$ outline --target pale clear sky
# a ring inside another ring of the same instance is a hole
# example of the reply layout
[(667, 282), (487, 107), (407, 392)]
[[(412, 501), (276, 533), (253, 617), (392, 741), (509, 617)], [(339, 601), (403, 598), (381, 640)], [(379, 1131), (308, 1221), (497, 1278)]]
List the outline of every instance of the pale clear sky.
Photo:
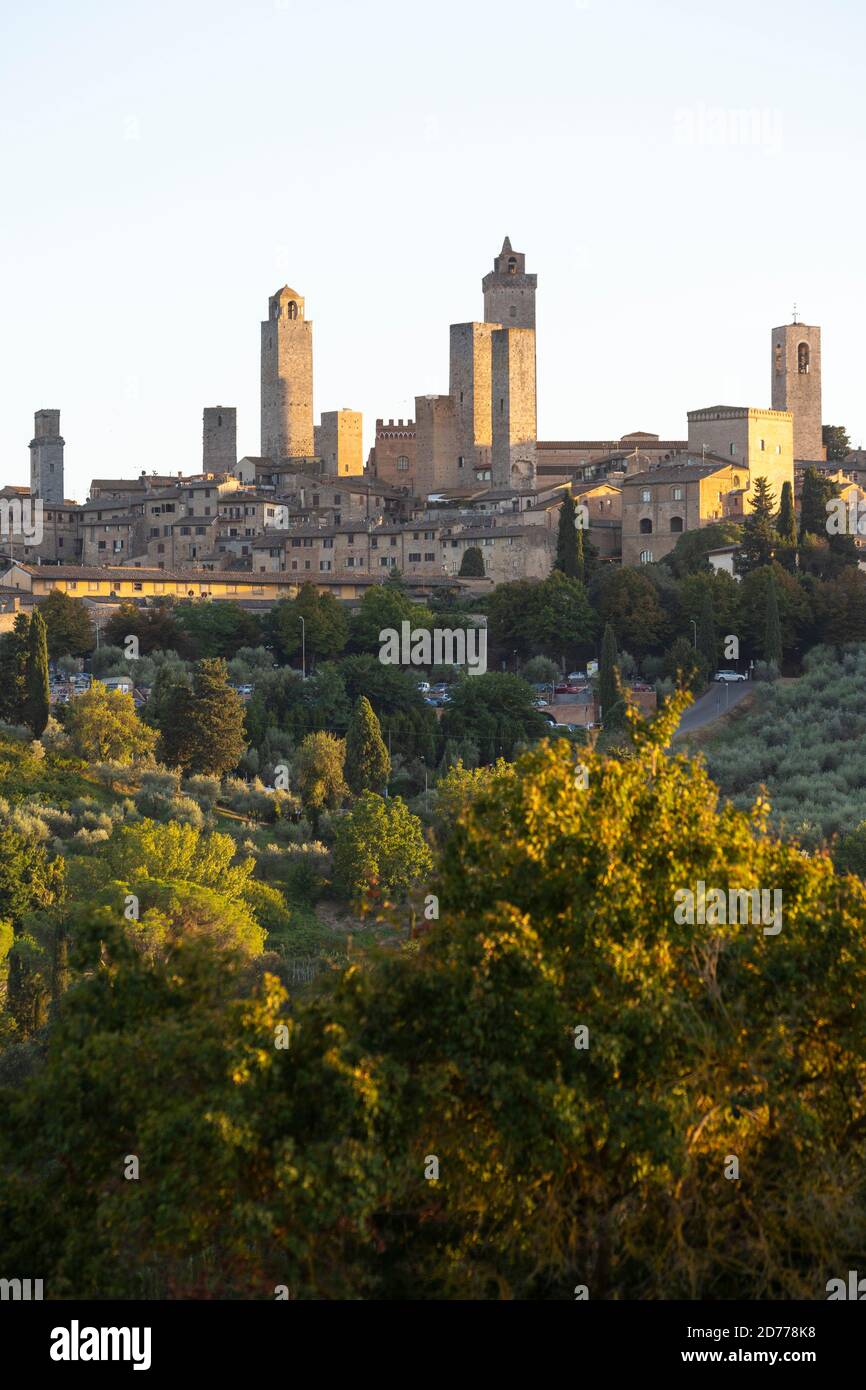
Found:
[(67, 494), (83, 500), (90, 477), (200, 468), (202, 406), (237, 405), (240, 453), (259, 453), (259, 327), (270, 293), (287, 281), (304, 295), (315, 330), (315, 409), (361, 408), (369, 446), (375, 418), (412, 415), (414, 395), (447, 390), (448, 323), (482, 317), (481, 280), (507, 232), (538, 276), (539, 432), (542, 438), (616, 437), (636, 428), (684, 438), (686, 410), (712, 404), (770, 405), (770, 328), (789, 319), (795, 299), (803, 319), (824, 329), (824, 421), (847, 424), (855, 443), (866, 443), (864, 387), (864, 66), (866, 7), (861, 0), (497, 0), (317, 0), (154, 0), (140, 5), (94, 0), (12, 7), (6, 0), (0, 32), (0, 294), (0, 481), (26, 482), (34, 410), (59, 406), (67, 445)]

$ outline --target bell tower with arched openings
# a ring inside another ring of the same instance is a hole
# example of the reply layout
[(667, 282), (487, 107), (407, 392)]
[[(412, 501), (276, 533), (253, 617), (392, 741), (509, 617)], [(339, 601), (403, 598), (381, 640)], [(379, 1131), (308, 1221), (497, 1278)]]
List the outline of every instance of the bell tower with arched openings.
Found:
[(792, 323), (772, 329), (772, 406), (774, 410), (790, 411), (793, 416), (794, 456), (795, 460), (820, 461), (826, 457), (822, 439), (821, 328), (798, 323), (796, 312)]
[(314, 458), (312, 323), (305, 319), (305, 299), (287, 285), (269, 298), (269, 316), (261, 325), (261, 455), (276, 461), (288, 458)]
[(536, 329), (535, 299), (537, 287), (537, 275), (526, 273), (525, 254), (513, 251), (509, 237), (506, 236), (500, 254), (494, 259), (494, 269), (483, 278), (482, 284), (484, 296), (484, 322), (498, 324), (506, 328)]

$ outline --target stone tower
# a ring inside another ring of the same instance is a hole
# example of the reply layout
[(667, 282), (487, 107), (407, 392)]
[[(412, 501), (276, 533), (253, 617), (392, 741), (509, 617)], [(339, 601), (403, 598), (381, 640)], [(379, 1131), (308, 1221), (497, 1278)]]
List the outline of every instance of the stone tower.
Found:
[(235, 407), (216, 406), (203, 409), (203, 445), (202, 464), (204, 472), (230, 472), (235, 468), (237, 461), (237, 412)]
[(61, 504), (64, 499), (64, 441), (60, 434), (60, 411), (47, 409), (36, 412), (34, 437), (29, 446), (31, 459), (30, 472), (30, 483), (31, 497), (40, 498), (46, 503)]
[(269, 318), (261, 324), (261, 455), (276, 461), (292, 458), (314, 458), (312, 323), (305, 319), (304, 299), (287, 285), (269, 299)]
[(315, 429), (315, 453), (322, 461), (322, 477), (357, 476), (363, 474), (364, 469), (362, 443), (363, 421), (361, 413), (344, 408), (338, 411), (322, 412), (320, 426)]
[(484, 317), (486, 322), (498, 324), (508, 328), (512, 327), (535, 330), (536, 324), (535, 300), (537, 285), (537, 275), (525, 273), (525, 255), (513, 251), (510, 240), (506, 235), (500, 255), (494, 259), (494, 269), (484, 277), (482, 284), (484, 295)]
[(492, 334), (492, 486), (528, 490), (535, 487), (537, 447), (536, 390), (536, 347), (534, 330), (527, 328), (502, 328)]
[(499, 325), (487, 323), (470, 322), (450, 325), (450, 360), (449, 393), (453, 399), (456, 427), (457, 475), (455, 485), (472, 486), (475, 482), (474, 469), (479, 466), (489, 468), (491, 464), (492, 426), (492, 338)]
[(794, 458), (798, 460), (819, 461), (826, 457), (822, 440), (821, 343), (821, 329), (795, 322), (772, 330), (772, 406), (774, 410), (791, 411), (794, 423)]

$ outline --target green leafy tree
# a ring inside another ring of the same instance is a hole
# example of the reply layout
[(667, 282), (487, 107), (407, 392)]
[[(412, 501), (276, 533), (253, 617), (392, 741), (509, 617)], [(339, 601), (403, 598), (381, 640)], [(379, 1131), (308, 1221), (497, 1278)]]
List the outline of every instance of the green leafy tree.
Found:
[(348, 636), (348, 619), (338, 600), (330, 593), (319, 593), (310, 582), (301, 586), (296, 599), (282, 600), (273, 606), (265, 620), (266, 632), (280, 658), (285, 661), (301, 655), (303, 646), (308, 664), (317, 659), (328, 660), (339, 655), (345, 648)]
[(180, 649), (183, 645), (182, 635), (175, 619), (173, 604), (168, 599), (144, 608), (129, 602), (122, 603), (103, 628), (103, 637), (106, 644), (113, 645), (125, 650), (126, 639), (131, 636), (137, 637), (139, 655), (147, 655), (157, 650), (166, 651)]
[(445, 708), (441, 726), (443, 736), (456, 742), (469, 739), (477, 745), (482, 763), (494, 762), (500, 757), (511, 757), (516, 746), (542, 736), (548, 729), (547, 723), (533, 706), (534, 692), (525, 680), (510, 673), (489, 672), (478, 676), (466, 676), (451, 688), (450, 701)]
[(197, 664), (193, 673), (192, 690), (180, 685), (173, 686), (161, 729), (164, 759), (172, 766), (181, 767), (186, 773), (224, 775), (236, 768), (247, 746), (243, 701), (229, 683), (226, 663), (221, 659), (204, 659)]
[(638, 658), (662, 645), (670, 631), (670, 620), (659, 599), (659, 592), (645, 568), (621, 567), (608, 566), (597, 574), (590, 588), (590, 594), (602, 623), (613, 627), (618, 644)]
[(27, 639), (27, 652), (24, 709), (24, 719), (36, 738), (40, 737), (47, 725), (50, 711), (50, 694), (48, 664), (47, 633), (43, 617), (38, 607), (31, 616)]
[(424, 838), (421, 822), (410, 812), (401, 798), (397, 797), (387, 802), (373, 792), (365, 791), (339, 821), (334, 848), (334, 882), (339, 892), (347, 898), (358, 900), (374, 893), (388, 899), (405, 899), (414, 885), (425, 875), (432, 871), (433, 863), (431, 851)]
[(152, 759), (157, 741), (157, 732), (139, 719), (132, 695), (107, 688), (100, 682), (94, 682), (88, 691), (73, 699), (69, 704), (65, 727), (73, 753), (87, 762), (116, 761), (127, 765)]
[(742, 529), (740, 524), (724, 520), (695, 530), (685, 531), (680, 535), (674, 548), (660, 563), (667, 568), (678, 578), (709, 570), (708, 552), (723, 547), (740, 544)]
[(357, 652), (379, 653), (381, 647), (380, 632), (387, 629), (393, 629), (400, 633), (402, 621), (408, 621), (413, 629), (431, 629), (435, 624), (434, 614), (427, 608), (411, 601), (400, 583), (391, 582), (372, 586), (366, 590), (358, 610), (353, 614), (350, 624), (350, 640), (352, 649)]
[(49, 657), (53, 660), (66, 656), (83, 657), (93, 650), (95, 642), (95, 633), (83, 600), (72, 597), (58, 589), (54, 589), (44, 598), (39, 600), (37, 606), (46, 624)]
[(386, 787), (391, 771), (391, 761), (382, 737), (380, 724), (367, 698), (363, 695), (356, 703), (348, 729), (346, 740), (346, 776), (349, 787), (356, 795), (368, 790), (380, 792)]
[(738, 620), (732, 630), (739, 634), (748, 654), (757, 659), (764, 659), (767, 630), (768, 591), (771, 575), (775, 586), (781, 630), (783, 656), (792, 655), (801, 649), (803, 634), (808, 631), (812, 622), (812, 602), (808, 592), (797, 579), (778, 564), (753, 571), (744, 576), (739, 587)]
[(344, 740), (321, 731), (309, 734), (298, 748), (293, 765), (294, 780), (304, 809), (315, 827), (322, 810), (338, 810), (348, 794), (345, 776), (346, 745)]
[(180, 647), (186, 655), (194, 659), (223, 657), (229, 661), (244, 647), (257, 647), (262, 641), (262, 625), (257, 615), (235, 603), (226, 601), (192, 602), (185, 601), (176, 605), (173, 614)]
[(563, 497), (559, 512), (556, 553), (553, 568), (571, 578), (583, 579), (583, 575), (579, 573), (578, 556), (578, 536), (576, 524), (576, 512), (574, 500), (569, 491)]
[(466, 578), (483, 578), (485, 574), (484, 560), (481, 549), (476, 546), (471, 546), (464, 551), (459, 572), (459, 577)]
[(844, 426), (824, 425), (822, 429), (822, 441), (827, 450), (827, 462), (840, 462), (845, 460), (851, 452), (851, 443), (849, 435)]
[(487, 601), (488, 621), (492, 642), (509, 657), (514, 650), (524, 660), (536, 655), (573, 660), (592, 646), (596, 628), (596, 620), (584, 586), (577, 580), (556, 570), (545, 580), (519, 580), (497, 586)]

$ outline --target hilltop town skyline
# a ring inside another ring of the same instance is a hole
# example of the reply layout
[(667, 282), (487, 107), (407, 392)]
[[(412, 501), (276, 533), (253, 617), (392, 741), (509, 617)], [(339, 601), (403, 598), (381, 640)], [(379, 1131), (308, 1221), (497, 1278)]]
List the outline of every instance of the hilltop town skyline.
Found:
[[(227, 400), (238, 407), (240, 452), (258, 452), (258, 327), (270, 295), (286, 282), (304, 295), (316, 329), (317, 408), (361, 410), (369, 449), (374, 419), (410, 416), (416, 392), (442, 390), (442, 326), (479, 317), (477, 278), (507, 233), (538, 271), (538, 425), (542, 438), (608, 438), (634, 429), (677, 434), (694, 403), (764, 399), (766, 326), (788, 321), (794, 304), (825, 336), (825, 417), (866, 444), (859, 334), (866, 291), (857, 278), (864, 141), (854, 61), (863, 46), (865, 15), (845, 3), (824, 6), (818, 39), (811, 6), (733, 0), (708, 42), (698, 6), (668, 0), (648, 12), (637, 0), (497, 6), (496, 16), (444, 0), (438, 25), (385, 0), (362, 13), (339, 3), (326, 14), (281, 0), (243, 11), (227, 0), (171, 7), (157, 0), (146, 15), (86, 4), (14, 16), (0, 61), (5, 203), (0, 435), (4, 480), (21, 474), (34, 411), (62, 409), (71, 495), (81, 497), (90, 477), (163, 469), (188, 471), (198, 452), (202, 405)], [(821, 191), (837, 187), (846, 213), (835, 218)], [(263, 80), (267, 62), (282, 54), (280, 81)]]

